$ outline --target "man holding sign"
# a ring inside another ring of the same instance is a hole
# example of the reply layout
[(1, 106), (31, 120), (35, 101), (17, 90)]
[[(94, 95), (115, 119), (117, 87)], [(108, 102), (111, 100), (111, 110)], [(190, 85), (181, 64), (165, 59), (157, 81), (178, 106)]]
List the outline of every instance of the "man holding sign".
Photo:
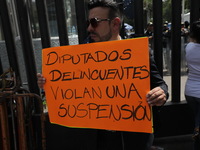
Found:
[[(87, 22), (89, 35), (88, 43), (93, 42), (99, 42), (112, 41), (121, 40), (120, 34), (120, 30), (123, 22), (123, 17), (122, 13), (119, 9), (117, 4), (115, 2), (107, 1), (96, 1), (98, 2), (93, 2), (89, 4), (89, 13)], [(93, 138), (97, 138), (97, 150), (111, 150), (117, 148), (123, 150), (145, 150), (149, 148), (149, 140), (152, 134), (148, 133), (118, 131), (100, 130), (93, 130), (95, 136), (97, 136)], [(164, 105), (168, 97), (168, 89), (166, 84), (162, 78), (159, 74), (154, 61), (152, 57), (150, 57), (150, 86), (151, 90), (147, 93), (146, 97), (147, 103), (151, 106), (160, 106)], [(44, 85), (46, 81), (42, 74), (38, 74), (38, 86), (43, 89)], [(125, 54), (120, 56), (121, 59), (129, 59), (124, 56), (129, 56), (130, 50), (127, 49), (122, 52), (122, 54)], [(127, 110), (124, 105), (123, 110)], [(140, 70), (146, 70), (141, 67)], [(126, 68), (126, 71), (131, 70)], [(129, 125), (124, 124), (125, 127)], [(133, 84), (132, 89), (135, 87)], [(97, 53), (101, 53), (98, 50)], [(135, 92), (136, 90), (130, 90)]]

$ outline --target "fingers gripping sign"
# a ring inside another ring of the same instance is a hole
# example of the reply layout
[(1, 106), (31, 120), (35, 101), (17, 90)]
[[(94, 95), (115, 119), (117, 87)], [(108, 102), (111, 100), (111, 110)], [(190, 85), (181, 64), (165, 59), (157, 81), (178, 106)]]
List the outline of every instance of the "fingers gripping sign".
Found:
[(162, 106), (166, 101), (167, 100), (166, 95), (164, 91), (161, 87), (157, 87), (153, 89), (149, 92), (148, 91), (147, 97), (147, 101), (150, 105), (151, 106)]
[(46, 80), (43, 76), (42, 74), (38, 73), (37, 75), (38, 81), (37, 81), (39, 88), (43, 89), (44, 87), (44, 83), (45, 85)]

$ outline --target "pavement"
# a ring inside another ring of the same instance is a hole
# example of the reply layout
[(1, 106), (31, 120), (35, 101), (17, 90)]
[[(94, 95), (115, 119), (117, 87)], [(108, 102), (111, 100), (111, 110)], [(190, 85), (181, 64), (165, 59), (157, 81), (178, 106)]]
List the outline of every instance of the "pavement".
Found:
[(154, 139), (154, 145), (153, 143), (154, 147), (150, 150), (193, 150), (194, 146), (194, 140), (192, 139), (192, 135), (190, 134), (186, 135), (176, 136), (169, 137), (157, 138)]
[[(154, 141), (153, 146), (151, 150), (192, 150), (194, 147), (194, 141), (191, 134), (186, 134), (188, 135), (171, 136), (169, 137), (155, 138)], [(184, 93), (186, 80), (187, 80), (187, 75), (182, 75), (181, 78), (181, 88), (180, 86), (181, 92), (181, 101), (184, 101), (185, 99)], [(167, 84), (169, 89), (169, 100), (167, 101), (171, 101), (171, 93), (172, 89), (171, 82), (171, 75), (164, 75), (163, 78)]]
[[(181, 101), (185, 100), (184, 92), (185, 88), (185, 84), (187, 79), (187, 75), (183, 75), (182, 77), (181, 75), (181, 89), (180, 87), (181, 91), (181, 97), (180, 95)], [(171, 76), (166, 76), (168, 75), (164, 76), (163, 77), (163, 78), (167, 84), (168, 85), (169, 95), (169, 100), (167, 101), (171, 101), (171, 93), (172, 89), (171, 82)]]

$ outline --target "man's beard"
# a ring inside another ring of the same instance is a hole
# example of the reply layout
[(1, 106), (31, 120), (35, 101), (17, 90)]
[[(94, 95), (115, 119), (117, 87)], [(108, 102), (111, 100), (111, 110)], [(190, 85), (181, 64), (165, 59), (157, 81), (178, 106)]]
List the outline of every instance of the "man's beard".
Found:
[[(99, 34), (95, 32), (90, 32), (91, 35), (93, 35), (97, 36), (99, 40), (94, 42), (98, 42), (109, 41), (111, 39), (112, 35), (111, 29), (107, 34), (103, 36), (99, 36)], [(93, 38), (92, 40), (94, 40)]]

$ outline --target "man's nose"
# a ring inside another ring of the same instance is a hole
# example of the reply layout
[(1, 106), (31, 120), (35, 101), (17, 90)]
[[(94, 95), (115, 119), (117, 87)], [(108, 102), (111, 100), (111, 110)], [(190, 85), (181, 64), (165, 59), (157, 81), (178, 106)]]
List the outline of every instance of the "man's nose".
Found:
[(90, 23), (87, 28), (88, 33), (89, 32), (94, 31), (94, 29)]

